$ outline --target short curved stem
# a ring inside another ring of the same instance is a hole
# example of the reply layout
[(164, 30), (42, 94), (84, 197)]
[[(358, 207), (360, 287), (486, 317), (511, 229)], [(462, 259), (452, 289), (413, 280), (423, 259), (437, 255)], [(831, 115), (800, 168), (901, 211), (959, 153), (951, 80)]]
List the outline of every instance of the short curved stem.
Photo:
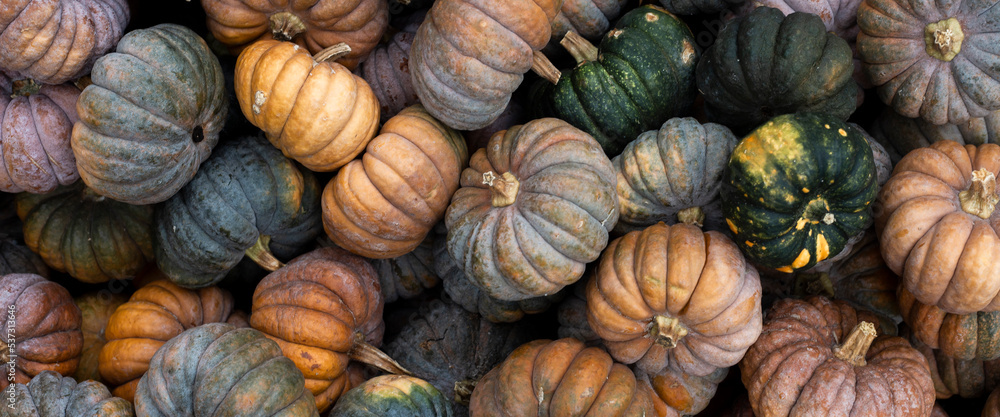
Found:
[(275, 257), (271, 252), (269, 248), (271, 237), (267, 235), (260, 235), (254, 245), (249, 248), (245, 251), (245, 255), (266, 270), (273, 272), (285, 265)]
[(652, 325), (649, 331), (650, 336), (654, 338), (655, 343), (667, 349), (674, 349), (679, 343), (688, 333), (688, 329), (685, 328), (678, 318), (662, 315), (658, 315), (654, 317)]
[(677, 213), (678, 221), (681, 223), (703, 227), (705, 218), (705, 214), (702, 208), (697, 206), (693, 207), (689, 207), (681, 210)]
[(558, 83), (562, 74), (546, 56), (540, 51), (534, 51), (531, 70), (541, 77), (554, 85)]
[(972, 172), (972, 180), (968, 189), (959, 193), (960, 204), (964, 212), (972, 214), (984, 219), (990, 219), (1000, 198), (997, 194), (997, 184), (995, 174), (983, 168)]
[(515, 176), (509, 172), (505, 172), (502, 176), (497, 176), (493, 171), (489, 171), (483, 174), (483, 184), (489, 186), (492, 194), (491, 202), (493, 207), (505, 207), (515, 203), (519, 188), (519, 182)]
[(326, 48), (320, 51), (313, 56), (313, 58), (316, 62), (335, 61), (349, 54), (352, 50), (348, 44), (341, 42)]
[(586, 62), (597, 61), (599, 54), (598, 48), (574, 31), (570, 30), (559, 43), (576, 60), (577, 64), (582, 64)]
[(864, 321), (858, 323), (847, 337), (842, 345), (834, 349), (835, 356), (855, 366), (865, 366), (866, 362), (865, 357), (871, 344), (877, 336), (874, 324)]
[(270, 16), (269, 21), (269, 25), (273, 38), (280, 41), (290, 41), (306, 30), (306, 26), (302, 20), (293, 13), (285, 11), (286, 12), (280, 12)]
[(355, 341), (351, 349), (348, 353), (349, 358), (356, 361), (367, 364), (389, 373), (410, 376), (414, 375), (385, 353), (368, 343), (362, 333), (359, 332), (355, 334)]

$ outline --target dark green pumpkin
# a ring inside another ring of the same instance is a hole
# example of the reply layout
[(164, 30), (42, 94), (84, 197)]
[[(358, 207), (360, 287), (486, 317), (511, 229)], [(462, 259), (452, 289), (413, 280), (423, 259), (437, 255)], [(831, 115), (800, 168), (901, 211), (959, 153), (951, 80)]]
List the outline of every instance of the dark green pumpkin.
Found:
[(312, 173), (284, 156), (264, 138), (259, 135), (240, 138), (220, 145), (187, 186), (161, 206), (156, 215), (155, 251), (158, 267), (176, 284), (190, 288), (200, 288), (218, 283), (246, 254), (271, 271), (281, 266), (265, 248), (286, 259), (304, 250), (322, 232), (318, 185)]
[(436, 286), (440, 281), (434, 267), (434, 247), (436, 242), (445, 240), (446, 230), (441, 222), (427, 236), (413, 251), (394, 258), (384, 259), (372, 259), (371, 262), (378, 274), (384, 301), (388, 303), (401, 299), (411, 299), (421, 294), (425, 290)]
[(5, 398), (14, 402), (5, 401), (2, 414), (5, 417), (129, 417), (135, 416), (131, 402), (124, 399), (112, 396), (107, 387), (99, 382), (90, 380), (79, 383), (71, 377), (65, 377), (53, 371), (42, 371), (27, 384), (14, 384), (9, 391), (5, 391)]
[(846, 41), (827, 31), (821, 17), (812, 14), (798, 12), (785, 16), (778, 8), (758, 7), (746, 15), (730, 21), (720, 32), (714, 44), (706, 50), (697, 65), (697, 87), (704, 97), (706, 111), (711, 121), (726, 125), (739, 134), (748, 131), (777, 115), (798, 112), (825, 113), (844, 121), (853, 113), (858, 103), (859, 87), (852, 77), (853, 67), (851, 49)]
[(120, 40), (115, 51), (100, 58), (95, 62), (91, 75), (92, 83), (81, 94), (77, 103), (78, 121), (74, 127), (71, 142), (81, 179), (98, 193), (120, 201), (136, 204), (150, 204), (165, 201), (191, 180), (201, 163), (206, 160), (217, 143), (227, 114), (228, 103), (221, 66), (203, 39), (190, 29), (174, 24), (161, 24), (150, 28), (131, 31)]
[(305, 388), (305, 380), (292, 361), (284, 356), (278, 344), (257, 330), (250, 328), (239, 328), (223, 323), (211, 323), (189, 329), (171, 339), (157, 350), (150, 362), (149, 369), (141, 378), (136, 391), (135, 402), (137, 415), (145, 417), (187, 417), (219, 415), (218, 412), (259, 416), (319, 416), (312, 393)]
[(416, 377), (399, 375), (384, 375), (370, 379), (346, 392), (338, 401), (328, 417), (450, 417), (454, 415), (449, 400), (436, 388), (428, 382)]
[(872, 205), (878, 188), (876, 169), (871, 148), (860, 130), (829, 115), (802, 113), (775, 117), (743, 138), (734, 150), (724, 175), (721, 193), (723, 214), (738, 246), (753, 262), (784, 272), (806, 269), (845, 250), (848, 240), (867, 228), (872, 222)]
[[(621, 17), (615, 27), (603, 37), (597, 49), (584, 52), (575, 48), (567, 48), (579, 63), (576, 67), (563, 73), (557, 84), (541, 79), (533, 88), (531, 100), (535, 117), (558, 117), (594, 136), (609, 156), (618, 155), (624, 146), (645, 131), (658, 128), (664, 121), (687, 111), (694, 100), (694, 67), (698, 60), (693, 34), (680, 19), (659, 7), (646, 5), (632, 10)], [(588, 44), (583, 49), (594, 48)]]
[(659, 0), (659, 3), (665, 8), (673, 13), (681, 15), (694, 15), (720, 12), (720, 20), (725, 14), (727, 9), (743, 3), (743, 0)]
[(62, 186), (47, 194), (18, 193), (16, 200), (18, 216), (22, 219), (25, 243), (52, 268), (69, 274), (78, 280), (89, 283), (97, 283), (132, 277), (153, 258), (152, 226), (154, 206), (125, 204), (99, 195), (80, 181), (68, 186)]

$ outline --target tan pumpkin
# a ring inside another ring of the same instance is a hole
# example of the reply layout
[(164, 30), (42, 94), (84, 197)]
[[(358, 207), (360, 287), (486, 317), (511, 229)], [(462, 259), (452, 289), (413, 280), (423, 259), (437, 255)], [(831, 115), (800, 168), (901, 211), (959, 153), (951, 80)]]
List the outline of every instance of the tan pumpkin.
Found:
[(100, 353), (106, 343), (105, 331), (111, 316), (118, 307), (128, 301), (129, 297), (122, 293), (114, 293), (110, 290), (103, 290), (89, 292), (74, 298), (74, 302), (80, 308), (82, 315), (83, 349), (79, 366), (73, 376), (78, 381), (94, 380), (102, 382), (98, 366)]
[(313, 171), (333, 171), (354, 159), (374, 136), (379, 124), (379, 105), (369, 85), (361, 78), (351, 73), (349, 69), (330, 60), (345, 50), (341, 46), (332, 47), (314, 57), (305, 49), (293, 43), (270, 40), (261, 40), (251, 45), (240, 54), (235, 68), (235, 92), (243, 114), (254, 125), (263, 130), (271, 143), (282, 151), (285, 156), (294, 159)]

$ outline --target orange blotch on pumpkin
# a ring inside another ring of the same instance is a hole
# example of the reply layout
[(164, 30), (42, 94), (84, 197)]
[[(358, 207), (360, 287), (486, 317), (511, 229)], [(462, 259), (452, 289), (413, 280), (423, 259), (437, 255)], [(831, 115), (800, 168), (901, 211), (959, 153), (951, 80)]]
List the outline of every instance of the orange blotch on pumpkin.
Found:
[(816, 249), (817, 261), (822, 261), (828, 257), (830, 252), (829, 245), (823, 234), (819, 234), (817, 237)]
[(726, 221), (730, 229), (734, 234), (739, 234), (738, 229), (735, 225), (731, 220), (727, 218)]
[(808, 264), (811, 258), (811, 256), (807, 249), (803, 249), (797, 257), (792, 263), (791, 267), (795, 269), (801, 268)]

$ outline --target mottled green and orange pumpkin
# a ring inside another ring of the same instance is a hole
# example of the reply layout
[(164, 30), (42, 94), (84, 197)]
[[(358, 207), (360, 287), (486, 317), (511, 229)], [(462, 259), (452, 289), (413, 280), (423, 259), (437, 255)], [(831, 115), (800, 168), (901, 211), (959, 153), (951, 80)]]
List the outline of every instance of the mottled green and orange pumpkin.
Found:
[(958, 314), (948, 313), (933, 305), (924, 304), (916, 300), (913, 294), (904, 287), (899, 287), (898, 298), (899, 308), (904, 320), (911, 330), (914, 338), (934, 349), (940, 350), (944, 355), (959, 360), (970, 360), (977, 359), (986, 361), (1000, 358), (1000, 311), (984, 312), (975, 312), (967, 314)]
[(428, 382), (417, 377), (398, 375), (384, 375), (370, 379), (346, 392), (338, 401), (330, 413), (328, 417), (450, 417), (454, 415), (449, 399), (440, 391)]

